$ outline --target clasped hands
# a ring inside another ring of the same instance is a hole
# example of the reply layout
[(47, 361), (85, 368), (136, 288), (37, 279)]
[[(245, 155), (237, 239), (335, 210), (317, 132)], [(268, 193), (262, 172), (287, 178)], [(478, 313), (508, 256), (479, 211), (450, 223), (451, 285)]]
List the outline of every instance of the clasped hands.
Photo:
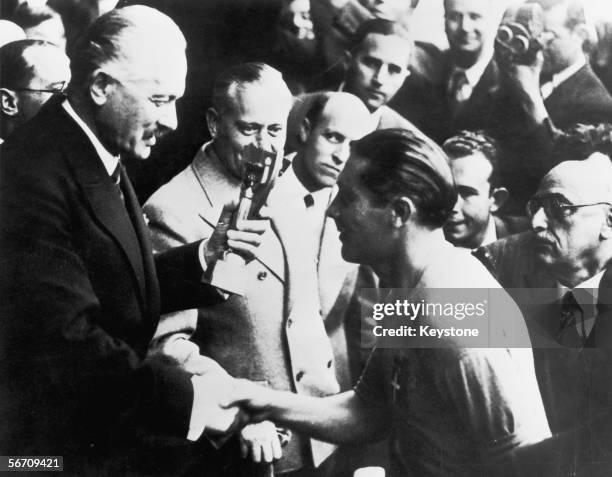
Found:
[(206, 397), (195, 404), (202, 407), (206, 422), (204, 434), (214, 445), (219, 447), (235, 433), (239, 433), (241, 452), (244, 459), (250, 457), (256, 463), (270, 463), (282, 457), (282, 446), (289, 441), (288, 431), (278, 428), (270, 421), (266, 419), (266, 406), (256, 407), (264, 402), (267, 388), (250, 381), (233, 378), (214, 361), (207, 357), (199, 355), (190, 360), (186, 369), (196, 375), (195, 385), (202, 386), (202, 395)]

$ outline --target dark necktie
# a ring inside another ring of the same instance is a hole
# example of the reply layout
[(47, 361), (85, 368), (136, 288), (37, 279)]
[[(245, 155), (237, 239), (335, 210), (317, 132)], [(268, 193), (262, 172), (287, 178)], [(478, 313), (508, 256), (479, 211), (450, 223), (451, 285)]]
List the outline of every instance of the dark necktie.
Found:
[(121, 187), (121, 164), (119, 161), (113, 173), (110, 176), (110, 177), (114, 184), (116, 188), (123, 203), (125, 203), (125, 201), (123, 193)]
[(581, 324), (584, 338), (586, 335), (584, 320), (584, 314), (583, 310), (577, 301), (573, 293), (570, 289), (564, 295), (561, 302), (561, 313), (559, 330), (558, 335), (558, 341), (562, 344), (569, 347), (581, 347), (583, 341), (577, 330), (576, 325)]
[(449, 85), (448, 92), (452, 111), (456, 112), (464, 102), (468, 100), (471, 93), (471, 89), (465, 72), (461, 70), (456, 70), (452, 76)]

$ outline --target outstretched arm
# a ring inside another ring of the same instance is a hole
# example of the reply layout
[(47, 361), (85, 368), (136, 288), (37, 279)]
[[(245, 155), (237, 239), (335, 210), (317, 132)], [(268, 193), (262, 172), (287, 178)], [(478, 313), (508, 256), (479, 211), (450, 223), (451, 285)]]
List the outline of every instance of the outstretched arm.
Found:
[(244, 380), (238, 380), (231, 401), (228, 405), (238, 403), (250, 413), (252, 420), (257, 421), (270, 420), (299, 432), (323, 440), (338, 443), (360, 442), (373, 440), (383, 434), (390, 421), (390, 414), (382, 402), (376, 406), (368, 405), (352, 390), (336, 395), (320, 398), (269, 389)]

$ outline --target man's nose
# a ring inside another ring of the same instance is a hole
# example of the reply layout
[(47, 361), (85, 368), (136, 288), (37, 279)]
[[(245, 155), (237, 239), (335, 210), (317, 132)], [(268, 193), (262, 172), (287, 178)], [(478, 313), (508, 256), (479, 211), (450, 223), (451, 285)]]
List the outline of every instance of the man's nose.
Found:
[(338, 143), (332, 155), (332, 157), (337, 166), (345, 163), (348, 159), (350, 154), (350, 142), (347, 140)]
[(259, 148), (266, 151), (270, 152), (274, 152), (271, 138), (267, 131), (262, 127), (256, 135), (256, 143)]
[(459, 214), (463, 206), (464, 201), (460, 194), (458, 195), (454, 206), (452, 210), (453, 215)]
[(539, 207), (531, 217), (531, 226), (534, 231), (539, 231), (546, 230), (548, 225), (548, 221), (545, 213), (543, 207)]
[(167, 129), (172, 130), (176, 130), (178, 123), (177, 115), (176, 110), (176, 105), (173, 103), (167, 105), (163, 107), (163, 111), (158, 122), (162, 126)]
[(373, 78), (375, 82), (381, 85), (388, 79), (388, 70), (386, 66), (382, 64), (376, 71)]
[(461, 30), (465, 32), (469, 32), (473, 30), (474, 28), (474, 22), (468, 15), (464, 15), (460, 17), (459, 24)]

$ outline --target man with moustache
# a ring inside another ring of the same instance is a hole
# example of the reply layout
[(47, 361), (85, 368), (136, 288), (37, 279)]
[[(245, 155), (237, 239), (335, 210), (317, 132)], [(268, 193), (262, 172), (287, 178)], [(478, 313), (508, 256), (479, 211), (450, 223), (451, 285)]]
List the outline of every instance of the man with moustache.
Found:
[[(237, 385), (233, 400), (246, 408), (255, 420), (268, 419), (320, 438), (336, 442), (362, 442), (384, 435), (390, 435), (391, 476), (471, 476), (483, 473), (489, 461), (527, 443), (537, 442), (550, 435), (538, 391), (529, 349), (487, 348), (460, 348), (452, 345), (448, 348), (375, 348), (355, 389), (333, 396), (317, 398), (274, 391), (245, 381)], [(381, 287), (411, 289), (410, 299), (427, 300), (429, 290), (437, 288), (493, 288), (505, 295), (497, 283), (473, 257), (456, 249), (445, 241), (441, 227), (450, 214), (457, 196), (445, 154), (425, 136), (402, 130), (379, 130), (353, 143), (350, 158), (338, 181), (339, 192), (328, 209), (328, 215), (336, 221), (342, 244), (342, 256), (346, 261), (370, 265), (381, 279)], [(518, 309), (509, 302), (509, 315), (515, 328), (521, 328), (522, 318)]]
[(557, 475), (607, 475), (612, 469), (609, 434), (610, 408), (612, 401), (612, 346), (610, 279), (609, 263), (612, 258), (612, 169), (607, 138), (602, 142), (596, 128), (592, 127), (569, 139), (560, 139), (555, 146), (555, 159), (559, 162), (543, 178), (536, 193), (528, 204), (532, 230), (489, 245), (477, 253), (504, 287), (508, 288), (523, 311), (534, 343), (534, 359), (538, 381), (551, 429), (558, 437), (547, 443), (554, 452), (547, 462), (543, 448), (534, 447), (534, 459)]
[[(187, 369), (201, 362), (203, 356), (213, 359), (231, 375), (266, 382), (273, 388), (311, 395), (329, 395), (351, 385), (344, 334), (344, 314), (357, 277), (356, 268), (341, 261), (334, 229), (325, 220), (324, 210), (330, 200), (331, 188), (348, 155), (348, 143), (368, 131), (368, 112), (358, 99), (345, 93), (318, 96), (300, 127), (300, 146), (294, 163), (277, 181), (266, 203), (270, 224), (254, 259), (235, 273), (244, 284), (243, 295), (231, 294), (221, 303), (195, 311), (165, 317), (158, 328), (153, 347), (180, 360)], [(249, 148), (253, 146), (276, 155), (279, 167), (286, 135), (286, 122), (292, 103), (292, 97), (279, 72), (263, 63), (245, 63), (229, 69), (218, 78), (215, 86), (213, 107), (208, 111), (208, 124), (213, 140), (202, 147), (191, 165), (153, 195), (144, 206), (156, 249), (163, 250), (196, 240), (213, 241), (212, 233), (226, 205), (238, 200), (242, 173)], [(240, 436), (244, 454), (256, 462), (273, 463), (275, 474), (309, 475), (333, 452), (334, 447), (295, 433), (281, 452), (277, 431), (271, 423), (265, 422), (244, 429)], [(239, 475), (251, 471), (251, 464), (234, 456), (227, 464)]]
[[(196, 441), (205, 431), (210, 437), (229, 431), (239, 423), (239, 409), (222, 409), (217, 405), (224, 389), (229, 387), (232, 379), (221, 370), (196, 376), (165, 360), (147, 359), (145, 354), (161, 313), (219, 301), (217, 290), (201, 282), (202, 274), (209, 264), (199, 257), (216, 258), (201, 241), (154, 256), (144, 221), (130, 181), (120, 163), (119, 154), (146, 160), (157, 137), (177, 127), (175, 103), (183, 94), (186, 73), (185, 40), (177, 26), (167, 16), (147, 7), (136, 6), (115, 10), (99, 18), (82, 37), (71, 62), (71, 78), (66, 97), (57, 96), (48, 101), (28, 126), (13, 133), (2, 146), (0, 193), (0, 256), (3, 266), (1, 289), (3, 300), (2, 367), (1, 448), (4, 455), (63, 455), (65, 470), (72, 475), (121, 475), (138, 471), (130, 460), (138, 435), (152, 433)], [(234, 248), (246, 254), (258, 245), (262, 229), (251, 221), (240, 225)]]
[(449, 49), (441, 54), (439, 59), (440, 73), (434, 78), (425, 78), (418, 74), (408, 79), (391, 102), (390, 106), (412, 122), (430, 137), (440, 143), (456, 132), (463, 129), (482, 129), (487, 125), (483, 123), (482, 113), (488, 111), (490, 96), (498, 87), (498, 69), (493, 57), (494, 40), (501, 15), (500, 8), (494, 0), (444, 0), (445, 30), (449, 45)]

